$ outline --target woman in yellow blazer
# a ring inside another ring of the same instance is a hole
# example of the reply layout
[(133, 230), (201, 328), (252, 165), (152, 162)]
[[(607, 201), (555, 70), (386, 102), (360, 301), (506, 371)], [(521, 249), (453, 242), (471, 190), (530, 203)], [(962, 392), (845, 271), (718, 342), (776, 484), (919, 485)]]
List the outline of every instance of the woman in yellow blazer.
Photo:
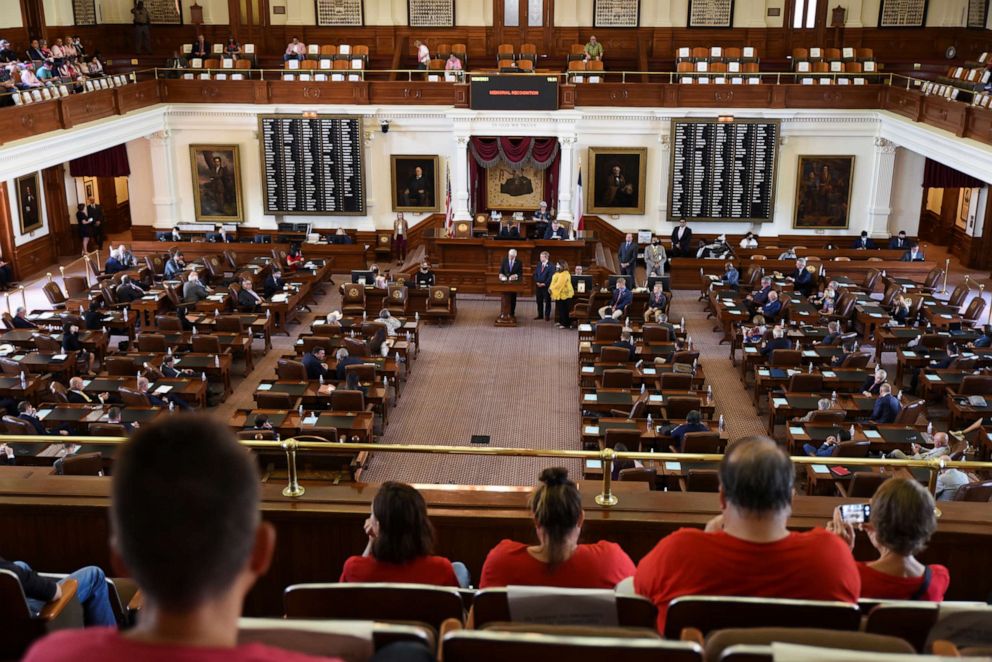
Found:
[(569, 328), (571, 324), (569, 315), (574, 292), (571, 281), (571, 276), (567, 262), (561, 260), (556, 263), (556, 269), (551, 282), (550, 289), (551, 299), (556, 302), (558, 323), (557, 328)]

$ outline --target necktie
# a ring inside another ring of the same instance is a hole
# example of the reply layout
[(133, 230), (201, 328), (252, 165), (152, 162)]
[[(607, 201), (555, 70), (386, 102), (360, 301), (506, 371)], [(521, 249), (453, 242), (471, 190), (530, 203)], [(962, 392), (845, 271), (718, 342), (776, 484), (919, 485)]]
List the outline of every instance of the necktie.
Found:
[(77, 391), (84, 400), (84, 401), (88, 403), (92, 401), (91, 400), (84, 392), (80, 390), (81, 391)]

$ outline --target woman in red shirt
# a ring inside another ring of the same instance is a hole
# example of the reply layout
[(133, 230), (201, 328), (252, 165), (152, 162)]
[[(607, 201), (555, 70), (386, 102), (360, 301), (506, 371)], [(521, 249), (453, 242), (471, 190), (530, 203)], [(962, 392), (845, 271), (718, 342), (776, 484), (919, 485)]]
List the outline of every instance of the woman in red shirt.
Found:
[(292, 244), (286, 257), (287, 267), (288, 271), (296, 271), (305, 260), (298, 244)]
[(421, 494), (411, 486), (396, 482), (386, 482), (381, 486), (372, 503), (371, 515), (365, 522), (364, 529), (370, 540), (362, 556), (353, 556), (346, 560), (339, 582), (391, 582), (414, 583), (448, 586), (460, 586), (452, 563), (444, 557), (433, 556), (434, 530), (427, 514), (426, 504)]
[(634, 574), (635, 566), (627, 554), (615, 543), (604, 541), (591, 544), (578, 544), (584, 517), (580, 496), (576, 484), (568, 478), (568, 471), (563, 468), (548, 468), (539, 475), (541, 484), (531, 495), (529, 505), (534, 517), (536, 533), (539, 543), (535, 545), (504, 540), (491, 550), (484, 564), (480, 581), (480, 588), (514, 585), (532, 585), (577, 588), (597, 588), (612, 589), (622, 580)]
[[(857, 566), (861, 577), (861, 598), (942, 601), (949, 583), (949, 573), (946, 567), (937, 564), (924, 566), (914, 556), (923, 551), (937, 526), (935, 501), (929, 492), (915, 480), (900, 477), (889, 479), (882, 483), (871, 500), (869, 520), (862, 525), (872, 544), (880, 552), (880, 559), (869, 563), (858, 562)], [(855, 538), (853, 526), (843, 521), (838, 507), (828, 527), (847, 541), (853, 550)]]

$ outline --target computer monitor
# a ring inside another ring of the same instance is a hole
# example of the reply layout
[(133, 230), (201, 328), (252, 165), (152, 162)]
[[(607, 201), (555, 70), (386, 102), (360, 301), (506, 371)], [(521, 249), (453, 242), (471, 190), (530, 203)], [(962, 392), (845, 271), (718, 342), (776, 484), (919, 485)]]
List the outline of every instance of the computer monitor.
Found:
[(351, 270), (351, 282), (358, 284), (370, 285), (374, 284), (375, 278), (375, 274), (370, 270)]
[(572, 285), (575, 295), (579, 296), (591, 294), (594, 286), (592, 275), (582, 275), (571, 275)]
[(165, 242), (172, 241), (172, 231), (156, 231), (155, 233), (156, 241)]
[(277, 230), (280, 232), (296, 232), (296, 223), (291, 223), (281, 222), (277, 224)]
[(670, 278), (669, 276), (659, 276), (653, 275), (648, 277), (648, 282), (647, 287), (649, 291), (653, 291), (655, 283), (661, 281), (663, 286), (663, 290), (667, 292), (671, 291)]
[(261, 244), (267, 244), (271, 243), (271, 235), (256, 234), (254, 238), (254, 243)]

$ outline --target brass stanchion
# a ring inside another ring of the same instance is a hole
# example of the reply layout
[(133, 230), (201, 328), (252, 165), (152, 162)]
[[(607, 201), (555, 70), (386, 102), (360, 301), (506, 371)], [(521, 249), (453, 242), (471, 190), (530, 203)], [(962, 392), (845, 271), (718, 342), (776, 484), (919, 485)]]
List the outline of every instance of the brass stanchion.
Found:
[(51, 272), (47, 272), (46, 274), (49, 283), (53, 282), (53, 276)]
[(283, 496), (296, 498), (301, 496), (305, 493), (305, 489), (299, 484), (296, 457), (297, 442), (296, 439), (289, 439), (281, 443), (286, 452), (289, 471), (288, 484), (282, 491)]
[(943, 281), (943, 285), (941, 293), (943, 294), (947, 294), (947, 289), (948, 275), (949, 271), (950, 257), (945, 260), (945, 265)]
[(26, 299), (26, 295), (25, 288), (22, 284), (20, 287), (20, 291), (22, 298), (22, 305), (27, 311)]
[(603, 474), (603, 489), (602, 493), (596, 496), (594, 500), (597, 505), (608, 507), (617, 505), (619, 499), (611, 492), (612, 476), (612, 464), (616, 457), (615, 449), (607, 448), (602, 450), (600, 455), (602, 464)]
[(9, 293), (5, 293), (6, 302), (6, 306), (8, 314), (12, 313), (11, 312), (10, 301), (10, 295)]

